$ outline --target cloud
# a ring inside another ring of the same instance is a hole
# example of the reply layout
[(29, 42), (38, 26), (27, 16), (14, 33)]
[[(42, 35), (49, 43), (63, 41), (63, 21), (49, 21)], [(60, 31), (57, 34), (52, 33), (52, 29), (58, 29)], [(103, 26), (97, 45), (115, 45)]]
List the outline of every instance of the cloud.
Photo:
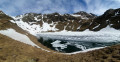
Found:
[(120, 0), (114, 0), (112, 1), (120, 2)]
[(80, 11), (85, 11), (91, 13), (93, 13), (99, 15), (103, 14), (107, 9), (114, 8), (118, 8), (120, 7), (119, 3), (120, 5), (120, 0), (1, 0), (0, 5), (0, 10), (4, 11), (6, 14), (14, 16), (22, 14), (31, 12), (40, 13), (49, 13), (58, 12), (62, 14), (67, 13), (74, 13)]
[[(89, 12), (94, 13), (100, 15), (102, 14), (107, 10), (111, 8), (116, 9), (114, 8), (119, 8), (120, 7), (119, 3), (120, 5), (120, 0), (84, 0), (86, 3), (87, 7), (88, 7), (86, 11)], [(119, 2), (118, 3), (118, 1), (119, 1)]]

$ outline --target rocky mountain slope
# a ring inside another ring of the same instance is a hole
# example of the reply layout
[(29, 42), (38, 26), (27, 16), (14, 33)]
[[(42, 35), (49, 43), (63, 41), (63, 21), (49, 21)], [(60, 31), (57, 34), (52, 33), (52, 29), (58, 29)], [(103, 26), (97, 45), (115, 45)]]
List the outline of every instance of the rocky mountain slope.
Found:
[[(72, 14), (62, 14), (62, 15), (58, 13), (47, 14), (43, 14), (29, 13), (15, 17), (14, 19), (16, 20), (16, 24), (19, 24), (17, 25), (28, 31), (31, 30), (32, 27), (34, 29), (31, 31), (35, 31), (34, 30), (38, 32), (47, 32), (62, 31), (83, 31), (87, 29), (91, 30), (92, 31), (97, 31), (101, 30), (101, 29), (106, 27), (109, 26), (116, 29), (120, 29), (119, 28), (120, 23), (119, 25), (120, 10), (119, 12), (120, 9), (110, 9), (106, 11), (103, 15), (99, 16), (94, 15), (94, 14), (83, 12), (83, 11)], [(27, 24), (27, 25), (31, 26), (31, 28), (27, 26), (22, 26), (24, 25), (23, 23)]]
[[(85, 12), (82, 11), (74, 14), (64, 14), (62, 15), (58, 13), (47, 14), (43, 14), (29, 13), (15, 17), (16, 22), (18, 25), (22, 24), (22, 22), (28, 23), (26, 24), (30, 25), (31, 25), (31, 26), (33, 29), (38, 31), (39, 30), (41, 32), (47, 32), (62, 31), (66, 31), (64, 30), (69, 31), (82, 31), (88, 28), (88, 27), (92, 21), (96, 16), (93, 14), (89, 14)], [(25, 30), (29, 30), (29, 27), (27, 27), (26, 25)], [(33, 25), (38, 25), (37, 27), (33, 27)], [(21, 22), (19, 21), (23, 21)], [(22, 25), (21, 27), (23, 27)]]
[[(109, 25), (111, 27), (116, 29), (120, 29), (120, 22), (119, 24), (120, 20), (120, 8), (118, 9), (110, 9), (106, 11), (103, 15), (99, 16), (98, 17), (94, 19), (93, 23), (91, 24), (89, 29), (92, 30), (100, 30), (100, 29), (104, 28)], [(97, 26), (95, 29), (92, 28), (94, 27)]]

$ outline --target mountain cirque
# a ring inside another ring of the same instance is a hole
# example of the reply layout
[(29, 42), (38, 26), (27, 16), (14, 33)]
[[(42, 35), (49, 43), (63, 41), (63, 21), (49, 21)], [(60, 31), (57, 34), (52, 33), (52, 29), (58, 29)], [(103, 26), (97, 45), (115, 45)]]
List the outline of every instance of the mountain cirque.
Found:
[[(44, 49), (51, 51), (51, 52), (46, 51), (36, 47), (31, 46), (27, 44), (19, 42), (18, 41), (11, 38), (7, 36), (0, 34), (0, 62), (120, 62), (120, 45), (116, 45), (109, 47), (104, 48), (102, 49), (91, 51), (85, 53), (71, 54), (72, 55), (65, 54), (58, 52), (53, 51), (42, 45), (39, 43), (38, 45), (37, 39), (36, 37), (28, 33), (29, 32), (29, 28), (27, 29), (19, 28), (22, 26), (17, 26), (20, 24), (13, 23), (9, 20), (13, 20), (15, 19), (5, 14), (1, 11), (0, 12), (0, 30), (5, 30), (11, 28), (15, 30), (16, 30), (16, 32), (20, 33), (27, 36), (32, 41), (36, 44)], [(18, 16), (15, 18), (17, 22), (18, 21), (24, 20), (22, 21), (25, 22), (30, 25), (35, 25), (33, 24), (39, 25), (41, 30), (40, 32), (44, 32), (64, 31), (62, 30), (71, 31), (83, 31), (87, 29), (91, 30), (92, 31), (98, 31), (105, 27), (109, 26), (118, 30), (119, 28), (120, 30), (119, 24), (120, 26), (120, 9), (109, 9), (111, 10), (107, 10), (103, 15), (99, 16), (97, 16), (93, 14), (89, 14), (84, 12), (80, 12), (72, 14), (67, 14), (61, 15), (57, 13), (50, 14), (46, 14), (42, 15), (43, 14), (30, 13), (23, 15)], [(51, 28), (50, 30), (46, 29), (44, 29), (44, 23)], [(33, 31), (38, 29), (33, 27), (34, 29)], [(53, 29), (50, 27), (54, 27)], [(32, 22), (34, 23), (29, 23)]]
[(120, 14), (120, 9), (114, 9), (116, 10), (112, 9), (110, 9), (106, 11), (103, 15), (97, 16), (91, 13), (89, 13), (83, 12), (83, 11), (72, 14), (64, 14), (62, 15), (58, 13), (46, 14), (41, 15), (43, 14), (29, 13), (28, 13), (24, 15), (17, 16), (16, 18), (18, 18), (18, 22), (20, 18), (21, 20), (28, 23), (29, 24), (31, 22), (33, 22), (40, 25), (43, 29), (44, 26), (44, 23), (48, 23), (50, 25), (51, 29), (49, 28), (46, 30), (44, 31), (60, 31), (64, 30), (71, 31), (83, 31), (87, 29), (91, 30), (92, 31), (98, 31), (102, 29), (103, 28), (107, 27), (109, 24), (109, 26), (114, 28), (116, 29), (120, 29), (119, 27), (120, 23), (119, 22), (120, 18), (119, 20)]

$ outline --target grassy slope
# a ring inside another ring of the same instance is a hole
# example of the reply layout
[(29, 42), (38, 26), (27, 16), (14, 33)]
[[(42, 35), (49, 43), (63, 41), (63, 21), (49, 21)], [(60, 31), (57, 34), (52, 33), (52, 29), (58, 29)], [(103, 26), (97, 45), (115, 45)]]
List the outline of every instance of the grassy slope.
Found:
[(16, 41), (10, 38), (0, 34), (0, 62), (120, 62), (120, 45), (118, 45), (114, 46), (99, 50), (86, 53), (81, 53), (74, 55), (67, 55), (61, 54), (50, 52), (49, 53), (41, 50), (41, 49), (36, 48), (29, 45), (27, 45), (23, 43)]

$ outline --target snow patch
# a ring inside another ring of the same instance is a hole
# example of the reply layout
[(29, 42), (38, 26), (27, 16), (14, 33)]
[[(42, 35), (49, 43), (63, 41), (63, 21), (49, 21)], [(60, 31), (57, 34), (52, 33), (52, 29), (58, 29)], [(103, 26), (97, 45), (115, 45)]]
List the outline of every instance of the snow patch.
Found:
[(59, 16), (57, 15), (56, 15), (54, 16)]
[(79, 51), (71, 53), (62, 53), (65, 54), (70, 55), (79, 53), (83, 53), (96, 50), (101, 49), (106, 47), (98, 47), (100, 48), (95, 48), (87, 49), (83, 51)]
[(43, 50), (47, 52), (51, 52), (40, 47), (34, 43), (25, 35), (17, 32), (13, 29), (8, 29), (6, 30), (0, 30), (0, 33), (9, 37), (13, 39), (24, 43), (29, 45), (34, 46)]
[(42, 19), (39, 19), (36, 17), (33, 18), (37, 21), (40, 21)]
[[(43, 22), (43, 25), (41, 31), (47, 31), (51, 30), (54, 31), (59, 30), (55, 28), (55, 24), (53, 22), (50, 24)], [(51, 26), (52, 26), (52, 27), (51, 28)]]
[(98, 25), (93, 28), (94, 29), (98, 28), (100, 25), (99, 23)]
[(82, 25), (81, 25), (76, 29), (80, 29)]
[(81, 17), (81, 15), (76, 15), (72, 14), (72, 16), (77, 17)]
[(41, 31), (39, 30), (41, 30), (39, 25), (33, 24), (31, 25), (26, 22), (24, 22), (20, 20), (21, 21), (15, 21), (18, 26), (20, 27), (24, 30), (28, 31), (30, 34), (35, 35), (37, 35), (35, 34)]
[(22, 34), (21, 34), (17, 32), (13, 29), (8, 29), (6, 30), (1, 30), (0, 33), (9, 37), (13, 39), (24, 43), (27, 44), (38, 47), (39, 49), (40, 47), (33, 43), (26, 35)]
[(14, 20), (10, 20), (10, 22), (15, 23), (15, 21)]
[(80, 15), (75, 14), (71, 14), (71, 16), (77, 17), (81, 17), (83, 19), (89, 19), (87, 17)]
[(115, 14), (115, 16), (119, 14), (119, 12), (118, 10)]
[[(35, 22), (30, 22), (28, 23), (23, 21), (22, 18), (23, 16), (22, 15), (19, 17), (14, 18), (16, 17), (12, 17), (17, 21), (12, 22), (14, 21), (10, 21), (13, 23), (16, 23), (18, 26), (24, 30), (28, 31), (29, 33), (36, 36), (37, 32), (38, 33), (49, 31), (57, 31), (59, 29), (55, 28), (56, 24), (53, 22), (50, 24), (47, 23), (42, 20), (43, 24), (42, 26), (41, 26)], [(38, 17), (35, 17), (35, 20), (39, 21), (41, 21), (36, 18)], [(43, 19), (43, 14), (42, 17)]]

